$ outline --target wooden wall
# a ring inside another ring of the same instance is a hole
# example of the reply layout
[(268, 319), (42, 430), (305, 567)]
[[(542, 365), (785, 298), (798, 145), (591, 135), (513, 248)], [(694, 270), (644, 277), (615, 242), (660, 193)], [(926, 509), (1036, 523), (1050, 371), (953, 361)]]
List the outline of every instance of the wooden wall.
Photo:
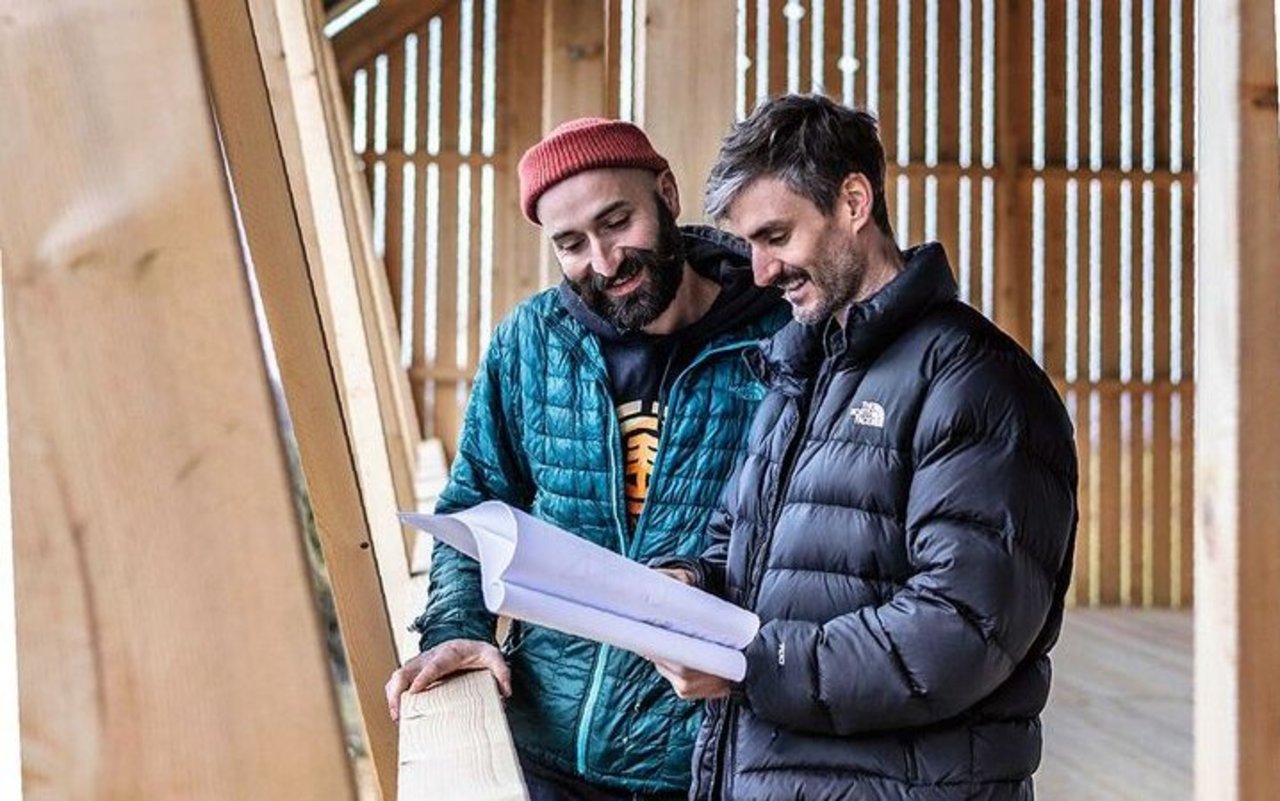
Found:
[[(518, 10), (542, 32), (499, 35), (498, 53), (523, 52), (517, 73), (498, 72), (498, 91), (518, 74), (527, 90), (501, 96), (499, 123), (520, 119), (522, 137), (507, 137), (494, 158), (512, 160), (538, 133), (573, 115), (608, 114), (638, 121), (670, 157), (682, 189), (685, 221), (700, 220), (702, 185), (724, 132), (763, 98), (785, 91), (818, 91), (877, 112), (889, 164), (887, 199), (900, 242), (937, 239), (946, 245), (964, 297), (1024, 343), (1056, 382), (1077, 424), (1081, 462), (1080, 531), (1072, 603), (1185, 607), (1192, 599), (1191, 516), (1194, 308), (1193, 10), (1188, 0), (803, 0), (547, 0), (537, 3), (495, 3), (499, 21)], [(472, 239), (465, 251), (445, 242), (430, 270), (416, 249), (414, 286), (437, 281), (431, 304), (400, 305), (404, 329), (415, 336), (410, 368), (424, 413), (424, 431), (453, 442), (459, 404), (486, 328), (514, 301), (557, 276), (512, 204), (494, 212), (513, 225), (494, 245), (529, 255), (492, 262), (492, 285), (511, 288), (494, 301), (456, 292), (458, 277), (490, 270)], [(387, 200), (375, 223), (390, 244), (402, 237), (404, 216), (391, 163), (398, 157), (393, 110), (385, 154), (375, 142), (378, 62), (366, 33), (335, 47), (373, 59), (348, 65), (366, 138), (356, 137), (374, 195)], [(456, 186), (446, 183), (427, 209), (417, 200), (415, 226), (439, 213), (448, 239)], [(387, 44), (387, 108), (403, 95), (398, 39)], [(405, 276), (404, 259), (388, 244), (387, 266), (394, 284)], [(470, 3), (436, 4), (446, 26)], [(465, 318), (467, 353), (457, 351)], [(529, 115), (540, 106), (541, 128)]]

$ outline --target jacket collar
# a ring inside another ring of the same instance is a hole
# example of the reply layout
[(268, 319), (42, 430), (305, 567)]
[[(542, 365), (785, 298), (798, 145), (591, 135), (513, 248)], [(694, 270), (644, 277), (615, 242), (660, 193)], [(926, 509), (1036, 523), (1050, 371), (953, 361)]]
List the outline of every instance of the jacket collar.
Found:
[(932, 309), (956, 298), (958, 290), (943, 247), (938, 243), (926, 243), (905, 251), (903, 270), (876, 294), (864, 301), (852, 305), (843, 328), (833, 319), (811, 326), (792, 321), (757, 351), (748, 354), (748, 361), (760, 381), (787, 394), (800, 395), (824, 359), (829, 356), (842, 364), (862, 362), (878, 353)]

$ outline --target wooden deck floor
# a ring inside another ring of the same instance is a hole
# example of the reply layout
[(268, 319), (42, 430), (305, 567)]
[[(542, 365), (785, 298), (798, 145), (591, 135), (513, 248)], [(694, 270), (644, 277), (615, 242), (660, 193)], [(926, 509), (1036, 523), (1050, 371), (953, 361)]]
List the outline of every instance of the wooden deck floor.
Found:
[(1078, 609), (1069, 611), (1061, 639), (1054, 651), (1054, 681), (1044, 718), (1045, 756), (1036, 777), (1037, 801), (1189, 801), (1192, 796), (1192, 612)]

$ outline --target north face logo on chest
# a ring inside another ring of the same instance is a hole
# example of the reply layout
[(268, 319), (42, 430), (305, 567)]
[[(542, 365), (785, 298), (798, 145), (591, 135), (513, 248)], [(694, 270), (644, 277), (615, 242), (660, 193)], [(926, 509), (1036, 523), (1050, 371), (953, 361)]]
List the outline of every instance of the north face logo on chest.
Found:
[(885, 423), (885, 410), (880, 404), (873, 401), (862, 401), (859, 405), (853, 406), (849, 412), (855, 424), (877, 428), (883, 428)]

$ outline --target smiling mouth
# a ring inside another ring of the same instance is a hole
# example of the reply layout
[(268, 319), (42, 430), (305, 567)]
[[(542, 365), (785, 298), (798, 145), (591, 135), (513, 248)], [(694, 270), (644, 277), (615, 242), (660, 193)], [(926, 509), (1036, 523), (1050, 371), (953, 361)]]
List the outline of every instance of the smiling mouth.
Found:
[(791, 295), (809, 283), (810, 279), (806, 276), (801, 275), (787, 280), (776, 283), (775, 286), (785, 295)]
[(644, 277), (644, 272), (641, 270), (631, 277), (606, 287), (605, 292), (611, 297), (616, 297), (628, 294), (640, 285)]

